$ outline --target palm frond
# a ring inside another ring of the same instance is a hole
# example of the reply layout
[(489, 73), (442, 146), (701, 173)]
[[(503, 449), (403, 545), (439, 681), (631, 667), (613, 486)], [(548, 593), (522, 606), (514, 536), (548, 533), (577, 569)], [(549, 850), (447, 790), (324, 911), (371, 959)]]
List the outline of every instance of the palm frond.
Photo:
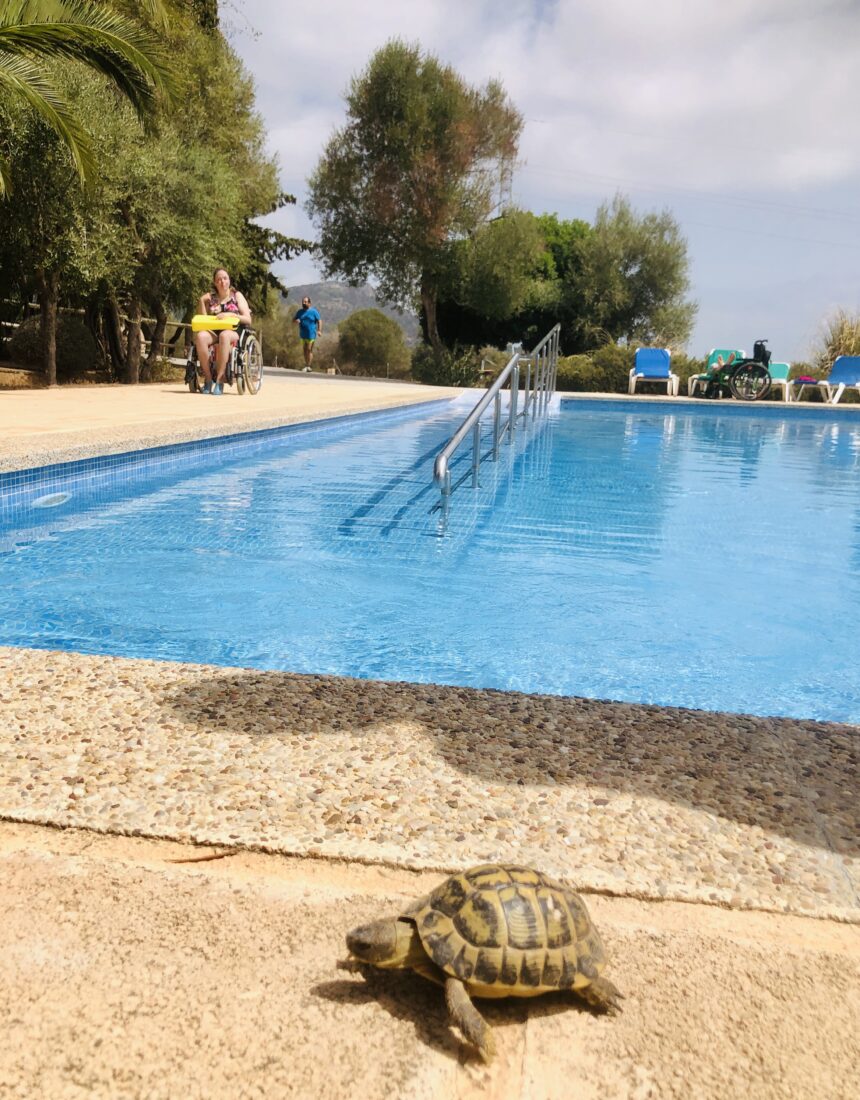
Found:
[(101, 4), (77, 0), (20, 0), (0, 8), (0, 48), (19, 56), (74, 60), (85, 63), (111, 80), (142, 117), (150, 113), (154, 104), (156, 89), (171, 98), (177, 93), (177, 81), (161, 42), (156, 33)]
[[(24, 101), (46, 121), (59, 135), (67, 147), (80, 177), (85, 182), (93, 177), (95, 166), (95, 160), (89, 136), (75, 117), (70, 107), (54, 87), (42, 69), (28, 58), (11, 56), (0, 49), (0, 88), (6, 89)], [(8, 163), (4, 171), (0, 166), (0, 194), (6, 194), (11, 189)]]
[(152, 23), (159, 26), (166, 27), (169, 23), (169, 13), (165, 0), (139, 0), (136, 6), (149, 20)]

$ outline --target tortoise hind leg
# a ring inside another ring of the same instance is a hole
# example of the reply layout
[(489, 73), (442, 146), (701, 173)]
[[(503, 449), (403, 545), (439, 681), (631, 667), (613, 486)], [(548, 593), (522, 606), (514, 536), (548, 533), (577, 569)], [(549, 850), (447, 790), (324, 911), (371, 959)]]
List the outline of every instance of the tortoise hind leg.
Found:
[(620, 1001), (624, 995), (607, 979), (603, 977), (596, 977), (586, 986), (576, 989), (575, 992), (590, 1005), (599, 1011), (611, 1014), (615, 1014), (621, 1011)]
[(490, 1061), (495, 1052), (495, 1042), (492, 1030), (475, 1007), (463, 983), (456, 978), (448, 977), (445, 983), (446, 1002), (451, 1017), (467, 1040), (476, 1047), (485, 1061)]

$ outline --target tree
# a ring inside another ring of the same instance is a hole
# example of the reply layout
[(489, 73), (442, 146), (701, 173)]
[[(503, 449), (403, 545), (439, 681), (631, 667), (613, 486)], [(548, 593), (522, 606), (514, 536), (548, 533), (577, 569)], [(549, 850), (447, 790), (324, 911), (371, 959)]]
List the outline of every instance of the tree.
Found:
[(478, 314), (495, 321), (511, 317), (522, 311), (528, 301), (536, 274), (545, 252), (544, 242), (537, 220), (529, 213), (513, 210), (482, 227), (458, 249), (457, 295), (460, 301)]
[(339, 325), (339, 355), (342, 363), (351, 364), (360, 372), (378, 374), (384, 372), (396, 376), (407, 373), (411, 357), (401, 327), (392, 319), (379, 310), (372, 308), (354, 312)]
[[(446, 277), (441, 287), (438, 314), (440, 332), (447, 343), (477, 346), (484, 344), (502, 345), (510, 341), (529, 341), (529, 329), (533, 323), (529, 316), (540, 303), (545, 303), (547, 289), (555, 283), (548, 278), (552, 260), (546, 249), (540, 220), (527, 211), (511, 210), (477, 230), (472, 236), (453, 244)], [(557, 322), (555, 315), (547, 329)]]
[[(141, 343), (134, 329), (143, 311), (155, 316), (154, 328), (144, 328), (150, 340), (150, 360), (142, 366), (141, 378), (148, 378), (152, 361), (160, 355), (169, 311), (176, 308), (181, 316), (195, 303), (213, 267), (225, 265), (257, 314), (266, 308), (269, 289), (283, 289), (269, 268), (276, 259), (288, 259), (310, 245), (257, 224), (256, 219), (296, 199), (280, 191), (276, 161), (265, 150), (266, 134), (255, 106), (254, 83), (233, 50), (208, 17), (202, 18), (199, 4), (194, 11), (175, 14), (165, 37), (173, 56), (180, 61), (189, 98), (181, 112), (165, 111), (159, 118), (158, 142), (137, 132), (136, 140), (122, 140), (109, 164), (118, 197), (114, 202), (134, 243), (136, 261), (117, 288), (130, 320), (125, 355), (114, 339), (112, 344), (118, 372), (129, 381), (137, 381), (136, 357)], [(215, 97), (230, 126), (211, 126), (211, 103)], [(117, 312), (108, 298), (108, 316)]]
[[(622, 196), (598, 209), (593, 226), (582, 220), (561, 220), (554, 214), (519, 214), (520, 226), (511, 221), (495, 243), (491, 232), (508, 220), (497, 221), (457, 246), (439, 304), (440, 329), (446, 340), (462, 343), (503, 345), (512, 340), (531, 346), (557, 323), (561, 323), (561, 346), (566, 354), (579, 354), (619, 340), (681, 344), (688, 338), (697, 306), (684, 298), (689, 287), (686, 243), (670, 212), (638, 216)], [(527, 244), (533, 235), (543, 238), (542, 252)], [(524, 232), (530, 218), (532, 225), (528, 235)]]
[[(21, 171), (13, 200), (4, 206), (0, 227), (0, 268), (3, 272), (2, 297), (18, 292), (24, 301), (34, 290), (39, 298), (43, 365), (48, 386), (56, 384), (56, 333), (58, 305), (61, 283), (71, 295), (105, 273), (100, 262), (108, 255), (119, 261), (117, 236), (108, 228), (102, 236), (92, 234), (92, 212), (98, 201), (94, 191), (78, 188), (73, 164), (61, 137), (42, 117), (22, 105), (0, 106), (0, 152), (12, 146)], [(67, 87), (82, 83), (78, 103), (100, 124), (104, 116), (98, 113), (101, 100), (80, 72), (66, 74)]]
[(451, 242), (475, 231), (492, 214), (494, 189), (502, 171), (513, 163), (523, 120), (496, 81), (479, 90), (469, 87), (454, 70), (414, 46), (393, 40), (375, 54), (364, 72), (353, 80), (347, 98), (347, 123), (333, 135), (310, 181), (308, 211), (320, 229), (320, 251), (326, 277), (344, 276), (353, 283), (376, 278), (380, 299), (411, 307), (419, 300), (426, 318), (428, 337), (437, 355), (442, 351), (436, 316), (438, 293), (445, 274)]
[(541, 214), (537, 220), (545, 242), (544, 266), (527, 313), (520, 319), (524, 329), (532, 334), (532, 338), (541, 338), (556, 322), (561, 324), (560, 344), (569, 355), (593, 346), (582, 339), (583, 293), (583, 274), (584, 256), (593, 229), (589, 223), (581, 219), (561, 219), (555, 214)]
[[(144, 312), (155, 316), (155, 328), (146, 330), (151, 339), (151, 360), (159, 356), (170, 309), (177, 308), (181, 316), (193, 307), (215, 266), (226, 266), (255, 309), (262, 307), (272, 257), (295, 251), (297, 243), (256, 225), (252, 220), (291, 198), (281, 195), (275, 162), (265, 154), (263, 125), (255, 111), (253, 83), (220, 33), (203, 31), (187, 16), (175, 19), (167, 38), (175, 57), (180, 58), (190, 96), (182, 112), (167, 111), (160, 117), (158, 137), (148, 136), (131, 126), (115, 125), (103, 172), (110, 199), (104, 204), (107, 217), (118, 218), (131, 261), (102, 286), (101, 305), (116, 373), (132, 384), (148, 376), (152, 363), (139, 364), (140, 334)], [(230, 127), (211, 126), (210, 106), (215, 84), (222, 111), (231, 119)], [(120, 305), (129, 318), (124, 340), (119, 342)]]
[(602, 342), (624, 339), (628, 342), (683, 344), (689, 336), (697, 308), (696, 304), (684, 299), (689, 287), (689, 265), (686, 242), (669, 211), (638, 216), (624, 197), (618, 194), (610, 204), (604, 204), (598, 209), (593, 230), (584, 241), (579, 278), (565, 285), (565, 299), (580, 316), (581, 335), (592, 347)]
[(190, 4), (192, 13), (198, 24), (203, 29), (209, 31), (213, 31), (217, 29), (219, 24), (218, 5), (218, 0), (190, 0)]
[[(37, 114), (22, 105), (0, 104), (0, 156), (11, 150), (22, 169), (14, 202), (7, 203), (0, 224), (0, 254), (5, 296), (16, 292), (23, 299), (37, 289), (42, 305), (45, 371), (49, 385), (56, 381), (53, 324), (61, 294), (65, 305), (84, 306), (90, 327), (111, 358), (116, 376), (133, 383), (146, 376), (147, 365), (139, 363), (144, 312), (156, 317), (151, 336), (151, 358), (159, 355), (169, 312), (190, 313), (215, 266), (226, 265), (248, 297), (265, 295), (269, 260), (301, 245), (255, 224), (254, 220), (290, 197), (281, 195), (275, 162), (265, 154), (263, 126), (254, 109), (253, 84), (218, 31), (203, 31), (191, 13), (177, 9), (161, 36), (183, 72), (189, 98), (180, 113), (166, 104), (158, 111), (156, 132), (146, 133), (129, 105), (113, 94), (102, 77), (76, 65), (52, 75), (66, 102), (87, 122), (94, 139), (95, 170), (90, 188), (79, 187), (71, 157), (59, 136)], [(208, 111), (215, 84), (231, 127), (212, 127)]]
[[(82, 0), (21, 0), (4, 4), (0, 13), (0, 99), (25, 102), (58, 134), (66, 146), (82, 181), (92, 181), (95, 164), (93, 145), (82, 117), (58, 90), (51, 71), (51, 62), (74, 60), (103, 75), (130, 102), (140, 118), (146, 120), (153, 116), (159, 93), (171, 95), (177, 90), (173, 73), (156, 31), (137, 20), (111, 9), (113, 5)], [(8, 159), (0, 159), (0, 196), (9, 191), (11, 166)], [(162, 16), (161, 0), (152, 0), (142, 5), (145, 14)]]

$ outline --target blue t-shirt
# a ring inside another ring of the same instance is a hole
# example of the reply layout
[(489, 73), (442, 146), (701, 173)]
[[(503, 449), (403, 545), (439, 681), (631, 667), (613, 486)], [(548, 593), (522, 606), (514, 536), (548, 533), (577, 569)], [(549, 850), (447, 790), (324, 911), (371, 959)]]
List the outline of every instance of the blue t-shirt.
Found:
[(299, 320), (299, 333), (301, 339), (315, 340), (317, 335), (317, 327), (321, 319), (319, 312), (313, 307), (303, 307), (295, 313), (294, 320)]

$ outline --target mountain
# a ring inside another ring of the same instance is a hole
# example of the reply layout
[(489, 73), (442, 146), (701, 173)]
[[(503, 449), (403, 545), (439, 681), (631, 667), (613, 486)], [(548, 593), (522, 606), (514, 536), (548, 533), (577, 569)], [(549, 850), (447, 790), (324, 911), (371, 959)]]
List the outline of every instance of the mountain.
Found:
[(408, 344), (412, 345), (420, 342), (420, 329), (417, 317), (389, 305), (380, 304), (377, 300), (373, 288), (367, 285), (355, 287), (339, 282), (314, 283), (290, 288), (287, 297), (288, 303), (298, 305), (305, 296), (310, 297), (314, 306), (318, 309), (326, 325), (335, 326), (356, 311), (372, 308), (378, 309), (396, 321), (402, 329)]

